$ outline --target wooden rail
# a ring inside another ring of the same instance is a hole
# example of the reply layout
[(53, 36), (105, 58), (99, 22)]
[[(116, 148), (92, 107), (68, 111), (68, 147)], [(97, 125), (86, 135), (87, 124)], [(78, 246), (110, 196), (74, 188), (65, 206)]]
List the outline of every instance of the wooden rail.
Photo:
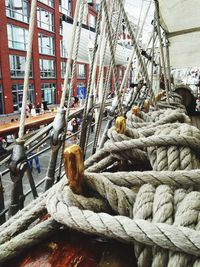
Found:
[[(35, 127), (39, 127), (39, 126), (51, 123), (53, 121), (56, 114), (56, 112), (47, 112), (49, 113), (42, 114), (34, 117), (30, 117), (26, 119), (25, 124), (25, 130), (31, 129)], [(0, 137), (4, 137), (9, 134), (13, 134), (18, 132), (19, 126), (19, 121), (17, 121), (15, 122), (6, 123), (1, 125), (0, 126)], [(73, 107), (70, 111), (70, 113), (72, 113), (76, 114), (79, 109), (82, 109), (83, 108), (78, 108), (78, 109), (74, 108)]]

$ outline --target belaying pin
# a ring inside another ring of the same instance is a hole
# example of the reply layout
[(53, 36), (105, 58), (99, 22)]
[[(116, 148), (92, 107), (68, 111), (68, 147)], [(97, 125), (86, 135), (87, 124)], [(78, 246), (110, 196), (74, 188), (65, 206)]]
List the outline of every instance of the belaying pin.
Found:
[(126, 121), (124, 117), (122, 116), (120, 116), (116, 118), (115, 123), (115, 130), (118, 132), (116, 133), (125, 134), (126, 126)]
[(140, 108), (137, 106), (133, 106), (132, 111), (132, 112), (135, 116), (139, 116), (140, 114)]
[(66, 175), (68, 179), (69, 185), (73, 192), (77, 194), (82, 194), (83, 190), (83, 186), (82, 188), (83, 182), (83, 178), (84, 168), (83, 157), (82, 152), (80, 146), (73, 144), (65, 149), (64, 152), (64, 166)]

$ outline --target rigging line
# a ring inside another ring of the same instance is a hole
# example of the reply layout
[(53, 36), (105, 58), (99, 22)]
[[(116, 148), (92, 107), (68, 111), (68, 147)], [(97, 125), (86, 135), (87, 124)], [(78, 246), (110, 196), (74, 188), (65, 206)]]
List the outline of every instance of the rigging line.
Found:
[[(128, 61), (125, 73), (120, 87), (120, 91), (122, 92), (122, 104), (124, 99), (125, 93), (125, 89), (123, 92), (123, 90), (125, 86), (131, 66), (131, 65), (136, 53), (134, 46), (133, 48), (130, 58), (129, 56), (129, 61)], [(143, 30), (145, 22), (147, 18), (149, 11), (150, 9), (151, 3), (150, 1), (144, 17), (141, 28), (140, 29), (139, 31), (139, 27), (136, 32), (136, 42), (138, 42), (138, 40)]]
[(86, 2), (87, 1), (82, 1), (80, 9), (80, 12), (78, 24), (78, 30), (76, 30), (75, 39), (73, 45), (75, 51), (73, 52), (75, 53), (74, 56), (72, 68), (71, 82), (70, 82), (68, 98), (67, 104), (66, 119), (66, 129), (68, 124), (68, 119), (70, 111), (70, 104), (73, 88), (75, 76), (76, 70), (77, 61), (79, 49), (80, 41), (82, 26), (83, 19), (84, 13), (84, 9)]
[[(100, 88), (103, 90), (102, 99), (100, 99), (101, 103), (100, 107), (98, 120), (97, 122), (94, 140), (92, 154), (93, 152), (93, 155), (96, 150), (100, 132), (103, 115), (103, 110), (104, 112), (106, 94), (108, 86), (109, 81), (111, 76), (111, 67), (112, 69), (111, 59), (107, 71), (104, 86), (104, 88)], [(116, 51), (117, 43), (117, 37), (119, 33), (120, 28), (121, 12), (120, 15), (118, 17), (117, 25), (113, 39), (114, 47), (114, 52)], [(102, 75), (103, 71), (103, 64), (105, 57), (107, 42), (108, 40), (106, 39), (103, 56), (102, 58), (101, 71), (98, 78), (98, 84), (97, 86), (99, 90), (100, 80), (100, 75)], [(112, 14), (114, 11), (115, 0), (114, 2), (113, 0), (113, 4), (112, 6), (110, 23), (111, 25), (112, 21), (113, 17)]]
[(111, 30), (109, 26), (110, 26), (109, 18), (108, 14), (108, 10), (106, 0), (103, 0), (103, 6), (105, 14), (107, 26), (108, 26), (108, 33), (107, 31), (108, 36), (109, 46), (110, 46), (111, 60), (113, 69), (114, 83), (117, 96), (118, 101), (119, 113), (120, 114), (122, 115), (123, 111), (122, 108), (121, 97), (121, 93), (119, 89), (119, 84), (117, 78), (117, 71), (116, 67), (115, 56), (113, 47), (112, 38)]
[[(110, 115), (108, 119), (107, 124), (103, 133), (102, 137), (100, 141), (99, 148), (102, 148), (107, 138), (107, 132), (110, 128), (112, 125), (114, 118), (114, 113), (118, 105), (118, 103), (114, 101), (113, 100), (110, 112)], [(105, 102), (106, 93), (108, 88), (108, 87), (112, 72), (112, 63), (110, 60), (110, 63), (109, 68), (107, 73), (106, 82), (104, 90), (104, 96), (103, 94), (104, 100), (103, 98), (102, 103), (101, 105), (102, 111), (104, 110)], [(116, 37), (118, 34), (116, 30), (116, 35), (114, 39), (113, 39), (115, 47), (114, 48), (114, 52), (117, 46), (117, 37)], [(93, 153), (95, 152), (96, 148), (96, 146), (93, 151)], [(101, 122), (100, 120), (100, 125), (99, 127), (101, 127)], [(118, 31), (120, 29), (119, 27)], [(100, 132), (100, 128), (99, 129)]]
[[(52, 146), (51, 154), (48, 167), (47, 170), (45, 186), (45, 191), (54, 184), (55, 178), (55, 170), (57, 162), (58, 154), (64, 138), (65, 137), (66, 121), (64, 106), (64, 102), (65, 98), (66, 90), (65, 91), (64, 88), (62, 94), (61, 99), (60, 108), (57, 113), (53, 123), (53, 130), (51, 136), (51, 148)], [(64, 82), (64, 85), (65, 89), (67, 88), (68, 80), (69, 70), (71, 63), (70, 64), (72, 57), (73, 49), (72, 45), (74, 44), (74, 42), (70, 44), (70, 48), (69, 59), (67, 62), (66, 70), (66, 74)], [(75, 13), (75, 17), (73, 25), (73, 34), (75, 34), (76, 33), (78, 17), (81, 2), (83, 1), (79, 0), (76, 7)], [(74, 40), (75, 36), (72, 36), (72, 40)]]
[[(102, 41), (105, 37), (105, 17), (103, 13), (102, 14), (102, 21), (101, 25), (100, 40), (98, 46), (97, 54), (96, 57), (94, 67), (93, 66), (92, 80), (91, 85), (92, 83), (92, 88), (96, 87), (95, 88), (95, 90), (93, 89), (94, 93), (93, 97), (94, 97), (93, 101), (96, 101), (97, 87), (98, 86), (95, 86), (95, 80), (97, 65), (100, 53), (100, 49), (102, 49)], [(87, 148), (87, 144), (89, 139), (90, 129), (92, 121), (92, 117), (90, 120), (90, 125), (89, 123), (88, 128), (86, 134), (85, 148)], [(99, 71), (98, 80), (99, 82), (99, 77), (102, 73), (102, 64), (101, 65), (101, 70)], [(103, 47), (104, 51), (104, 58), (105, 60), (106, 46)], [(97, 124), (95, 127), (96, 129), (95, 133), (96, 135), (97, 128)], [(104, 43), (107, 45), (107, 42)], [(103, 62), (99, 62), (101, 63)], [(96, 111), (97, 113), (97, 110)], [(93, 115), (92, 116), (93, 118)]]
[(150, 9), (151, 5), (152, 2), (150, 1), (148, 6), (146, 10), (146, 12), (144, 18), (142, 22), (141, 28), (140, 29), (138, 28), (136, 32), (136, 40), (138, 41), (139, 38), (144, 28), (145, 23)]
[[(81, 7), (78, 8), (80, 14), (79, 17), (78, 32), (76, 27), (75, 39), (74, 37), (75, 45), (75, 54), (73, 62), (72, 73), (70, 85), (69, 90), (67, 105), (66, 118), (66, 126), (64, 130), (64, 134), (66, 134), (68, 126), (69, 117), (70, 109), (70, 103), (73, 87), (76, 69), (77, 60), (79, 48), (80, 39), (82, 26), (84, 11), (84, 9), (86, 2), (82, 0)], [(59, 166), (59, 169), (57, 177), (57, 181), (59, 181), (61, 174), (62, 165), (63, 161), (63, 155), (65, 147), (65, 137), (63, 143), (61, 150), (61, 154)], [(77, 14), (77, 23), (78, 21), (78, 12)], [(70, 65), (71, 67), (71, 64)]]
[(63, 110), (64, 107), (65, 99), (68, 86), (69, 76), (70, 71), (71, 67), (72, 57), (74, 46), (75, 39), (77, 27), (78, 17), (80, 7), (81, 3), (84, 0), (77, 0), (76, 2), (76, 6), (75, 11), (73, 23), (71, 41), (68, 56), (67, 60), (65, 76), (64, 81), (63, 89), (60, 102), (60, 106)]
[(88, 111), (89, 97), (91, 89), (92, 75), (93, 68), (96, 54), (97, 50), (97, 46), (99, 37), (99, 32), (101, 20), (102, 8), (102, 1), (100, 4), (100, 9), (98, 13), (96, 28), (96, 32), (94, 44), (94, 49), (93, 51), (91, 64), (89, 74), (88, 84), (87, 88), (87, 92), (85, 101), (85, 105), (83, 113), (83, 120), (81, 133), (80, 140), (80, 146), (84, 154), (85, 150), (85, 143), (87, 131), (87, 127), (88, 127), (87, 123)]
[(155, 12), (156, 18), (157, 28), (156, 28), (157, 30), (160, 46), (161, 59), (164, 75), (164, 81), (166, 93), (167, 101), (169, 105), (169, 95), (167, 79), (167, 75), (165, 65), (164, 55), (162, 41), (161, 36), (161, 32), (159, 18), (159, 4), (157, 0), (154, 0), (155, 6)]
[(144, 0), (142, 2), (142, 4), (140, 10), (139, 18), (138, 21), (136, 31), (136, 37), (138, 34), (140, 23), (141, 18), (144, 4)]
[[(85, 149), (87, 146), (88, 140), (89, 138), (90, 128), (92, 120), (92, 114), (91, 117), (90, 124), (88, 126), (86, 134)], [(100, 35), (100, 40), (98, 48), (97, 55), (96, 59), (98, 59), (102, 39), (102, 38)], [(104, 28), (105, 24), (105, 14), (103, 14), (102, 24), (102, 28)], [(119, 24), (120, 24), (119, 22), (121, 17), (119, 15), (118, 17), (117, 28), (119, 28)], [(96, 74), (96, 65), (94, 69), (93, 67), (93, 74), (97, 75)], [(102, 115), (101, 117), (99, 112), (99, 120), (103, 119), (102, 118)], [(98, 124), (96, 127), (96, 133), (98, 132), (98, 128), (97, 130)], [(105, 98), (103, 99), (102, 100), (103, 104), (105, 102)], [(112, 11), (114, 10), (113, 7), (114, 9), (114, 5), (113, 3)], [(114, 41), (118, 39), (115, 36)], [(102, 29), (101, 35), (102, 35), (103, 31)], [(101, 123), (100, 121), (100, 125), (101, 127)], [(113, 18), (113, 16), (110, 17)], [(117, 34), (115, 35), (117, 36)], [(106, 47), (104, 48), (106, 49)], [(106, 50), (104, 51), (106, 52)], [(100, 129), (99, 130), (100, 132)]]
[(150, 83), (147, 70), (141, 55), (139, 47), (136, 41), (136, 39), (132, 29), (128, 18), (123, 5), (122, 0), (118, 0), (119, 2), (120, 7), (123, 13), (123, 16), (126, 24), (132, 41), (135, 48), (136, 54), (138, 58), (139, 62), (139, 63), (141, 66), (145, 80), (146, 80), (147, 87), (150, 87)]
[(98, 61), (99, 60), (100, 50), (102, 46), (102, 42), (104, 37), (106, 36), (104, 36), (105, 28), (105, 16), (102, 15), (101, 22), (101, 29), (100, 33), (98, 46), (96, 54), (95, 61), (92, 73), (91, 89), (92, 87), (93, 91), (92, 94), (93, 92), (95, 99), (93, 100), (96, 100), (96, 93), (97, 89), (95, 85), (96, 73)]
[[(103, 49), (103, 54), (101, 58), (100, 59), (100, 69), (99, 74), (97, 80), (97, 84), (96, 88), (97, 92), (99, 91), (100, 83), (103, 73), (104, 69), (104, 64), (106, 52), (108, 40), (105, 36), (106, 34), (105, 30), (104, 28), (104, 33), (103, 37), (105, 41), (104, 46), (102, 49)], [(115, 0), (113, 0), (111, 12), (112, 15), (114, 12), (114, 10)], [(113, 17), (114, 16), (111, 16), (110, 23), (112, 23)], [(105, 20), (105, 15), (103, 12), (103, 20)], [(100, 101), (102, 100), (100, 99), (99, 99)], [(114, 37), (113, 39), (115, 39)]]
[[(156, 33), (155, 31), (156, 27), (155, 22), (156, 24), (155, 19), (155, 11), (154, 14), (153, 27), (153, 31), (152, 46), (152, 53), (151, 57), (152, 55), (151, 66), (151, 82), (152, 92), (154, 92), (153, 89), (153, 79), (154, 65), (155, 45), (156, 37)], [(151, 100), (154, 96), (154, 93), (153, 93), (150, 98)], [(157, 106), (157, 103), (156, 104)]]
[(23, 139), (25, 126), (26, 112), (27, 98), (28, 94), (29, 78), (30, 69), (32, 54), (32, 48), (34, 29), (36, 13), (37, 0), (32, 0), (31, 5), (30, 19), (28, 35), (28, 42), (26, 58), (25, 71), (24, 81), (23, 90), (23, 95), (21, 113), (20, 118), (20, 122), (18, 134), (19, 140), (21, 140)]
[[(66, 125), (64, 130), (64, 134), (66, 134), (68, 126), (69, 115), (70, 111), (70, 101), (72, 93), (74, 81), (76, 69), (78, 55), (80, 40), (82, 25), (84, 13), (84, 9), (86, 2), (87, 1), (82, 1), (81, 5), (80, 10), (79, 20), (78, 31), (76, 31), (75, 48), (75, 54), (73, 62), (72, 73), (70, 85), (68, 97), (68, 101), (66, 115)], [(58, 172), (57, 179), (57, 183), (60, 179), (62, 166), (63, 160), (63, 155), (65, 147), (65, 139), (64, 137), (63, 144), (61, 150), (61, 154), (60, 159)]]
[(168, 81), (169, 81), (168, 83), (170, 93), (172, 91), (171, 86), (171, 71), (170, 62), (169, 47), (170, 44), (168, 39), (166, 33), (165, 34), (166, 49), (166, 53), (167, 69)]

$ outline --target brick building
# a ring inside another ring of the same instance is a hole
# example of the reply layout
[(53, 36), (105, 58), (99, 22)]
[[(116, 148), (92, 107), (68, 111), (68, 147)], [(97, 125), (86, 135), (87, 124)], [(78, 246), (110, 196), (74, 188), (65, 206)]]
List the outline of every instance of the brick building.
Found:
[[(32, 61), (30, 75), (30, 81), (28, 95), (29, 100), (36, 105), (46, 101), (49, 105), (59, 103), (61, 95), (61, 89), (64, 79), (64, 75), (67, 58), (63, 40), (62, 20), (68, 18), (73, 18), (75, 8), (76, 0), (38, 0), (37, 5), (37, 23), (35, 23), (32, 57)], [(23, 92), (23, 82), (28, 31), (29, 24), (30, 0), (2, 0), (0, 5), (0, 97), (0, 114), (18, 113), (21, 106)], [(73, 93), (76, 97), (78, 86), (87, 86), (89, 66), (78, 61)], [(98, 5), (93, 1), (88, 1), (87, 9), (85, 13), (84, 22), (89, 28), (94, 29), (98, 10)], [(122, 79), (124, 69), (118, 66), (119, 79)]]

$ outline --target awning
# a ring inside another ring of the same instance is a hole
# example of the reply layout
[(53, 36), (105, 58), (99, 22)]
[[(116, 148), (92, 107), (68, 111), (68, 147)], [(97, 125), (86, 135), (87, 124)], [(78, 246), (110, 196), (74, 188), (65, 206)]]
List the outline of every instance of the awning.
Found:
[(191, 67), (200, 67), (200, 0), (159, 0), (159, 4), (160, 20), (162, 26), (168, 34), (168, 36), (170, 43), (170, 59), (172, 67), (178, 68)]

